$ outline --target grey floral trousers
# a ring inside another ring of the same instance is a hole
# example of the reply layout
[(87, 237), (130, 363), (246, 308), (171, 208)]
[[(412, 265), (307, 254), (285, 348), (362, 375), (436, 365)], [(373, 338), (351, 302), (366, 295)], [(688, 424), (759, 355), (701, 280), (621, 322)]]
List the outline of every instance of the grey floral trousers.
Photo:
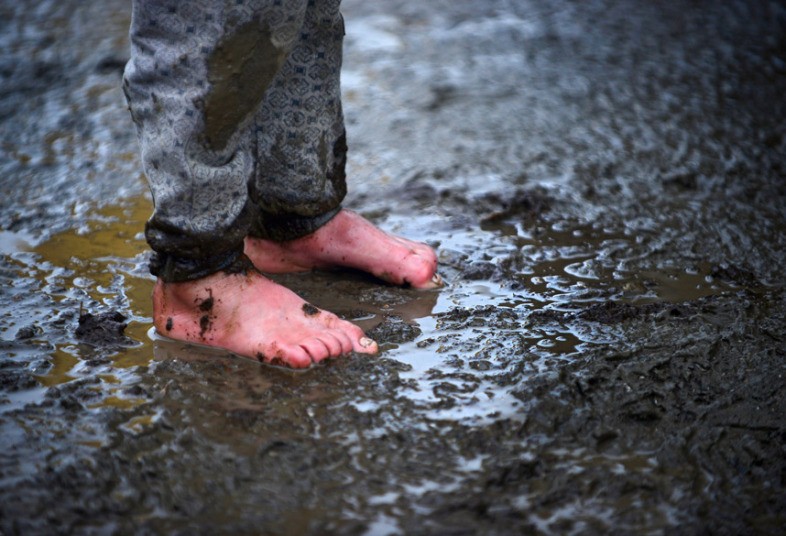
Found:
[(347, 149), (339, 87), (344, 27), (337, 0), (134, 0), (130, 33), (131, 53), (122, 84), (139, 138), (144, 169), (154, 200), (154, 212), (146, 226), (146, 239), (154, 251), (150, 272), (166, 281), (190, 281), (221, 270), (239, 270), (249, 261), (242, 255), (243, 239), (249, 235), (280, 241), (293, 239), (313, 232), (335, 215), (346, 193), (344, 169)]

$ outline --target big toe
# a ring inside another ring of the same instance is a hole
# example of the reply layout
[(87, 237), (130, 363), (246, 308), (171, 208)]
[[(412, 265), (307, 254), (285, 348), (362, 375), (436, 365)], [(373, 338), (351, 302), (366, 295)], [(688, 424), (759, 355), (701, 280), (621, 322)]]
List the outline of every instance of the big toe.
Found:
[(405, 259), (403, 272), (404, 272), (403, 278), (404, 282), (417, 289), (432, 289), (442, 287), (444, 283), (442, 279), (437, 272), (437, 261), (436, 256), (430, 248), (415, 250)]
[(445, 284), (443, 279), (438, 273), (434, 272), (431, 278), (427, 281), (421, 284), (412, 284), (413, 288), (424, 290), (435, 289), (443, 287)]
[(358, 353), (371, 354), (375, 354), (379, 351), (378, 344), (372, 339), (364, 335), (354, 340), (353, 345), (354, 350)]

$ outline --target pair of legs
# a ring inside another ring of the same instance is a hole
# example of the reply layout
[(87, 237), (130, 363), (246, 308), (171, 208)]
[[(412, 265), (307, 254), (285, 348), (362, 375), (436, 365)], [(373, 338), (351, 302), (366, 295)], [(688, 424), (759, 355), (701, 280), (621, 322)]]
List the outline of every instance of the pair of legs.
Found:
[(434, 252), (426, 246), (387, 235), (357, 215), (339, 208), (346, 191), (344, 171), (346, 147), (339, 83), (343, 29), (338, 0), (236, 0), (232, 2), (156, 0), (134, 0), (131, 31), (132, 54), (124, 76), (124, 88), (140, 142), (144, 166), (156, 208), (146, 227), (146, 238), (155, 251), (150, 270), (159, 278), (154, 293), (154, 321), (157, 331), (174, 338), (225, 348), (242, 355), (299, 367), (352, 351), (374, 353), (378, 348), (355, 326), (303, 302), (298, 296), (266, 279), (260, 272), (285, 272), (345, 266), (367, 271), (387, 281), (422, 288), (439, 286)]

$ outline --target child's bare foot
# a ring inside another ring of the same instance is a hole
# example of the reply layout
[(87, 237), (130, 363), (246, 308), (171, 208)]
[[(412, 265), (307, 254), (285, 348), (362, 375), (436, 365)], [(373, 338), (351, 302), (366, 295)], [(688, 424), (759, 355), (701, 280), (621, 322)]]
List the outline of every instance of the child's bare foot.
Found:
[(158, 332), (175, 339), (223, 348), (240, 355), (270, 362), (285, 364), (295, 368), (304, 368), (330, 357), (335, 357), (353, 351), (370, 354), (378, 352), (377, 344), (364, 336), (360, 328), (326, 311), (320, 310), (304, 301), (294, 293), (255, 272), (244, 274), (228, 274), (220, 272), (195, 281), (172, 283), (157, 282), (153, 294), (154, 324)]
[(391, 283), (425, 289), (442, 287), (442, 280), (436, 272), (437, 258), (432, 248), (424, 244), (389, 235), (376, 227), (356, 213), (343, 209), (332, 220), (312, 234), (298, 239), (281, 243), (250, 237), (245, 240), (245, 253), (259, 270), (270, 273), (279, 273), (341, 267), (347, 267), (362, 270)]

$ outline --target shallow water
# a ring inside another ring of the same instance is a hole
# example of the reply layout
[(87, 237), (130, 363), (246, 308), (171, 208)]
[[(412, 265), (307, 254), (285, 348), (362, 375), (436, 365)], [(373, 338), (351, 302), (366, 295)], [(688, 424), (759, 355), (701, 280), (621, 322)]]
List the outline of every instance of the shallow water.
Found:
[[(437, 246), (446, 289), (424, 292), (394, 288), (357, 273), (309, 273), (275, 277), (311, 302), (357, 322), (381, 343), (379, 357), (351, 356), (299, 373), (156, 337), (150, 331), (148, 255), (141, 232), (152, 203), (144, 191), (131, 128), (117, 83), (126, 51), (127, 6), (121, 1), (98, 7), (41, 1), (28, 9), (4, 5), (3, 140), (0, 216), (0, 428), (0, 531), (11, 533), (89, 532), (450, 533), (777, 532), (784, 522), (785, 306), (782, 267), (786, 242), (783, 109), (786, 13), (775, 3), (698, 4), (680, 8), (637, 2), (432, 2), (347, 2), (347, 36), (343, 85), (352, 156), (348, 204), (388, 230)], [(80, 313), (125, 315), (125, 335), (108, 319), (101, 341), (76, 334)]]

